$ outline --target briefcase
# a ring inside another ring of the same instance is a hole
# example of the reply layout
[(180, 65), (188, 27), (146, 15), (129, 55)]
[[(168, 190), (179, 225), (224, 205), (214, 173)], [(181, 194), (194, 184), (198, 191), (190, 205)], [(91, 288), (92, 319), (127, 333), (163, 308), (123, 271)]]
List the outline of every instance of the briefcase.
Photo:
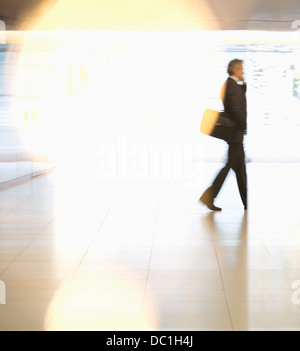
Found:
[(206, 135), (208, 135), (220, 139), (227, 141), (232, 141), (236, 133), (235, 122), (229, 118), (224, 111), (219, 111), (210, 109), (206, 109), (201, 120), (200, 131)]

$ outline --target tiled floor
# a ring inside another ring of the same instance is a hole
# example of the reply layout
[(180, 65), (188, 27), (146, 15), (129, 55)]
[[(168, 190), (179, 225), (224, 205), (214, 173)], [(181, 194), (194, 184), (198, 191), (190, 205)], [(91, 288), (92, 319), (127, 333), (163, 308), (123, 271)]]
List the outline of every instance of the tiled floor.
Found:
[(249, 210), (244, 212), (232, 172), (216, 202), (224, 210), (219, 213), (212, 213), (198, 203), (199, 196), (221, 165), (205, 163), (201, 178), (192, 183), (181, 181), (139, 181), (99, 182), (88, 179), (61, 180), (58, 171), (0, 191), (0, 280), (5, 283), (6, 304), (0, 305), (0, 330), (269, 330), (300, 330), (300, 286), (297, 282), (300, 278), (300, 209), (298, 201), (300, 197), (300, 164), (249, 164)]

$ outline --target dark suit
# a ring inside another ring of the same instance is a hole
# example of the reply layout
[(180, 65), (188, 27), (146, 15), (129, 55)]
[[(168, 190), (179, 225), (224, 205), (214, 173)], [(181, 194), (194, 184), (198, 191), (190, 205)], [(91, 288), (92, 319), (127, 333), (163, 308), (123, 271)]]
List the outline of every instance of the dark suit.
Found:
[(226, 164), (216, 177), (211, 187), (207, 189), (203, 196), (204, 200), (212, 203), (217, 196), (227, 176), (230, 169), (234, 169), (241, 198), (245, 208), (247, 208), (247, 178), (245, 160), (245, 156), (243, 144), (244, 135), (247, 129), (247, 114), (246, 91), (246, 85), (238, 85), (233, 79), (229, 77), (222, 89), (221, 93), (224, 106), (224, 110), (226, 114), (230, 119), (234, 120), (236, 124), (233, 138), (227, 142), (229, 146), (228, 149), (228, 159)]

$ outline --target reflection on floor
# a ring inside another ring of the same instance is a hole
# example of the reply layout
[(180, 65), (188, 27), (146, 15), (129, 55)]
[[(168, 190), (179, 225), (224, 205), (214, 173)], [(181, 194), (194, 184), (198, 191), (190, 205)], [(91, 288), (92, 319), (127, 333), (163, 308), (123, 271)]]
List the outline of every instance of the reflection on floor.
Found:
[(300, 330), (300, 282), (300, 214), (298, 204), (300, 192), (297, 182), (300, 178), (300, 164), (249, 164), (249, 210), (244, 212), (232, 172), (216, 202), (224, 210), (219, 213), (212, 213), (198, 203), (199, 196), (219, 168), (218, 164), (204, 164), (201, 178), (189, 183), (182, 181), (137, 181), (101, 182), (70, 178), (66, 181), (60, 179), (57, 172), (38, 177), (0, 192), (0, 278), (2, 282), (0, 294), (0, 310), (0, 330)]

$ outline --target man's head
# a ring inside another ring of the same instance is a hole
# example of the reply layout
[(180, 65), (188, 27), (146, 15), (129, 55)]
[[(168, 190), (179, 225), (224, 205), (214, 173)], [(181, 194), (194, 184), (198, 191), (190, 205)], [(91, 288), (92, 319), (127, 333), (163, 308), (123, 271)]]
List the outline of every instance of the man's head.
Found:
[(244, 71), (243, 70), (243, 60), (235, 59), (231, 61), (230, 61), (228, 65), (227, 71), (229, 75), (230, 76), (234, 76), (238, 78), (239, 80), (243, 80)]

